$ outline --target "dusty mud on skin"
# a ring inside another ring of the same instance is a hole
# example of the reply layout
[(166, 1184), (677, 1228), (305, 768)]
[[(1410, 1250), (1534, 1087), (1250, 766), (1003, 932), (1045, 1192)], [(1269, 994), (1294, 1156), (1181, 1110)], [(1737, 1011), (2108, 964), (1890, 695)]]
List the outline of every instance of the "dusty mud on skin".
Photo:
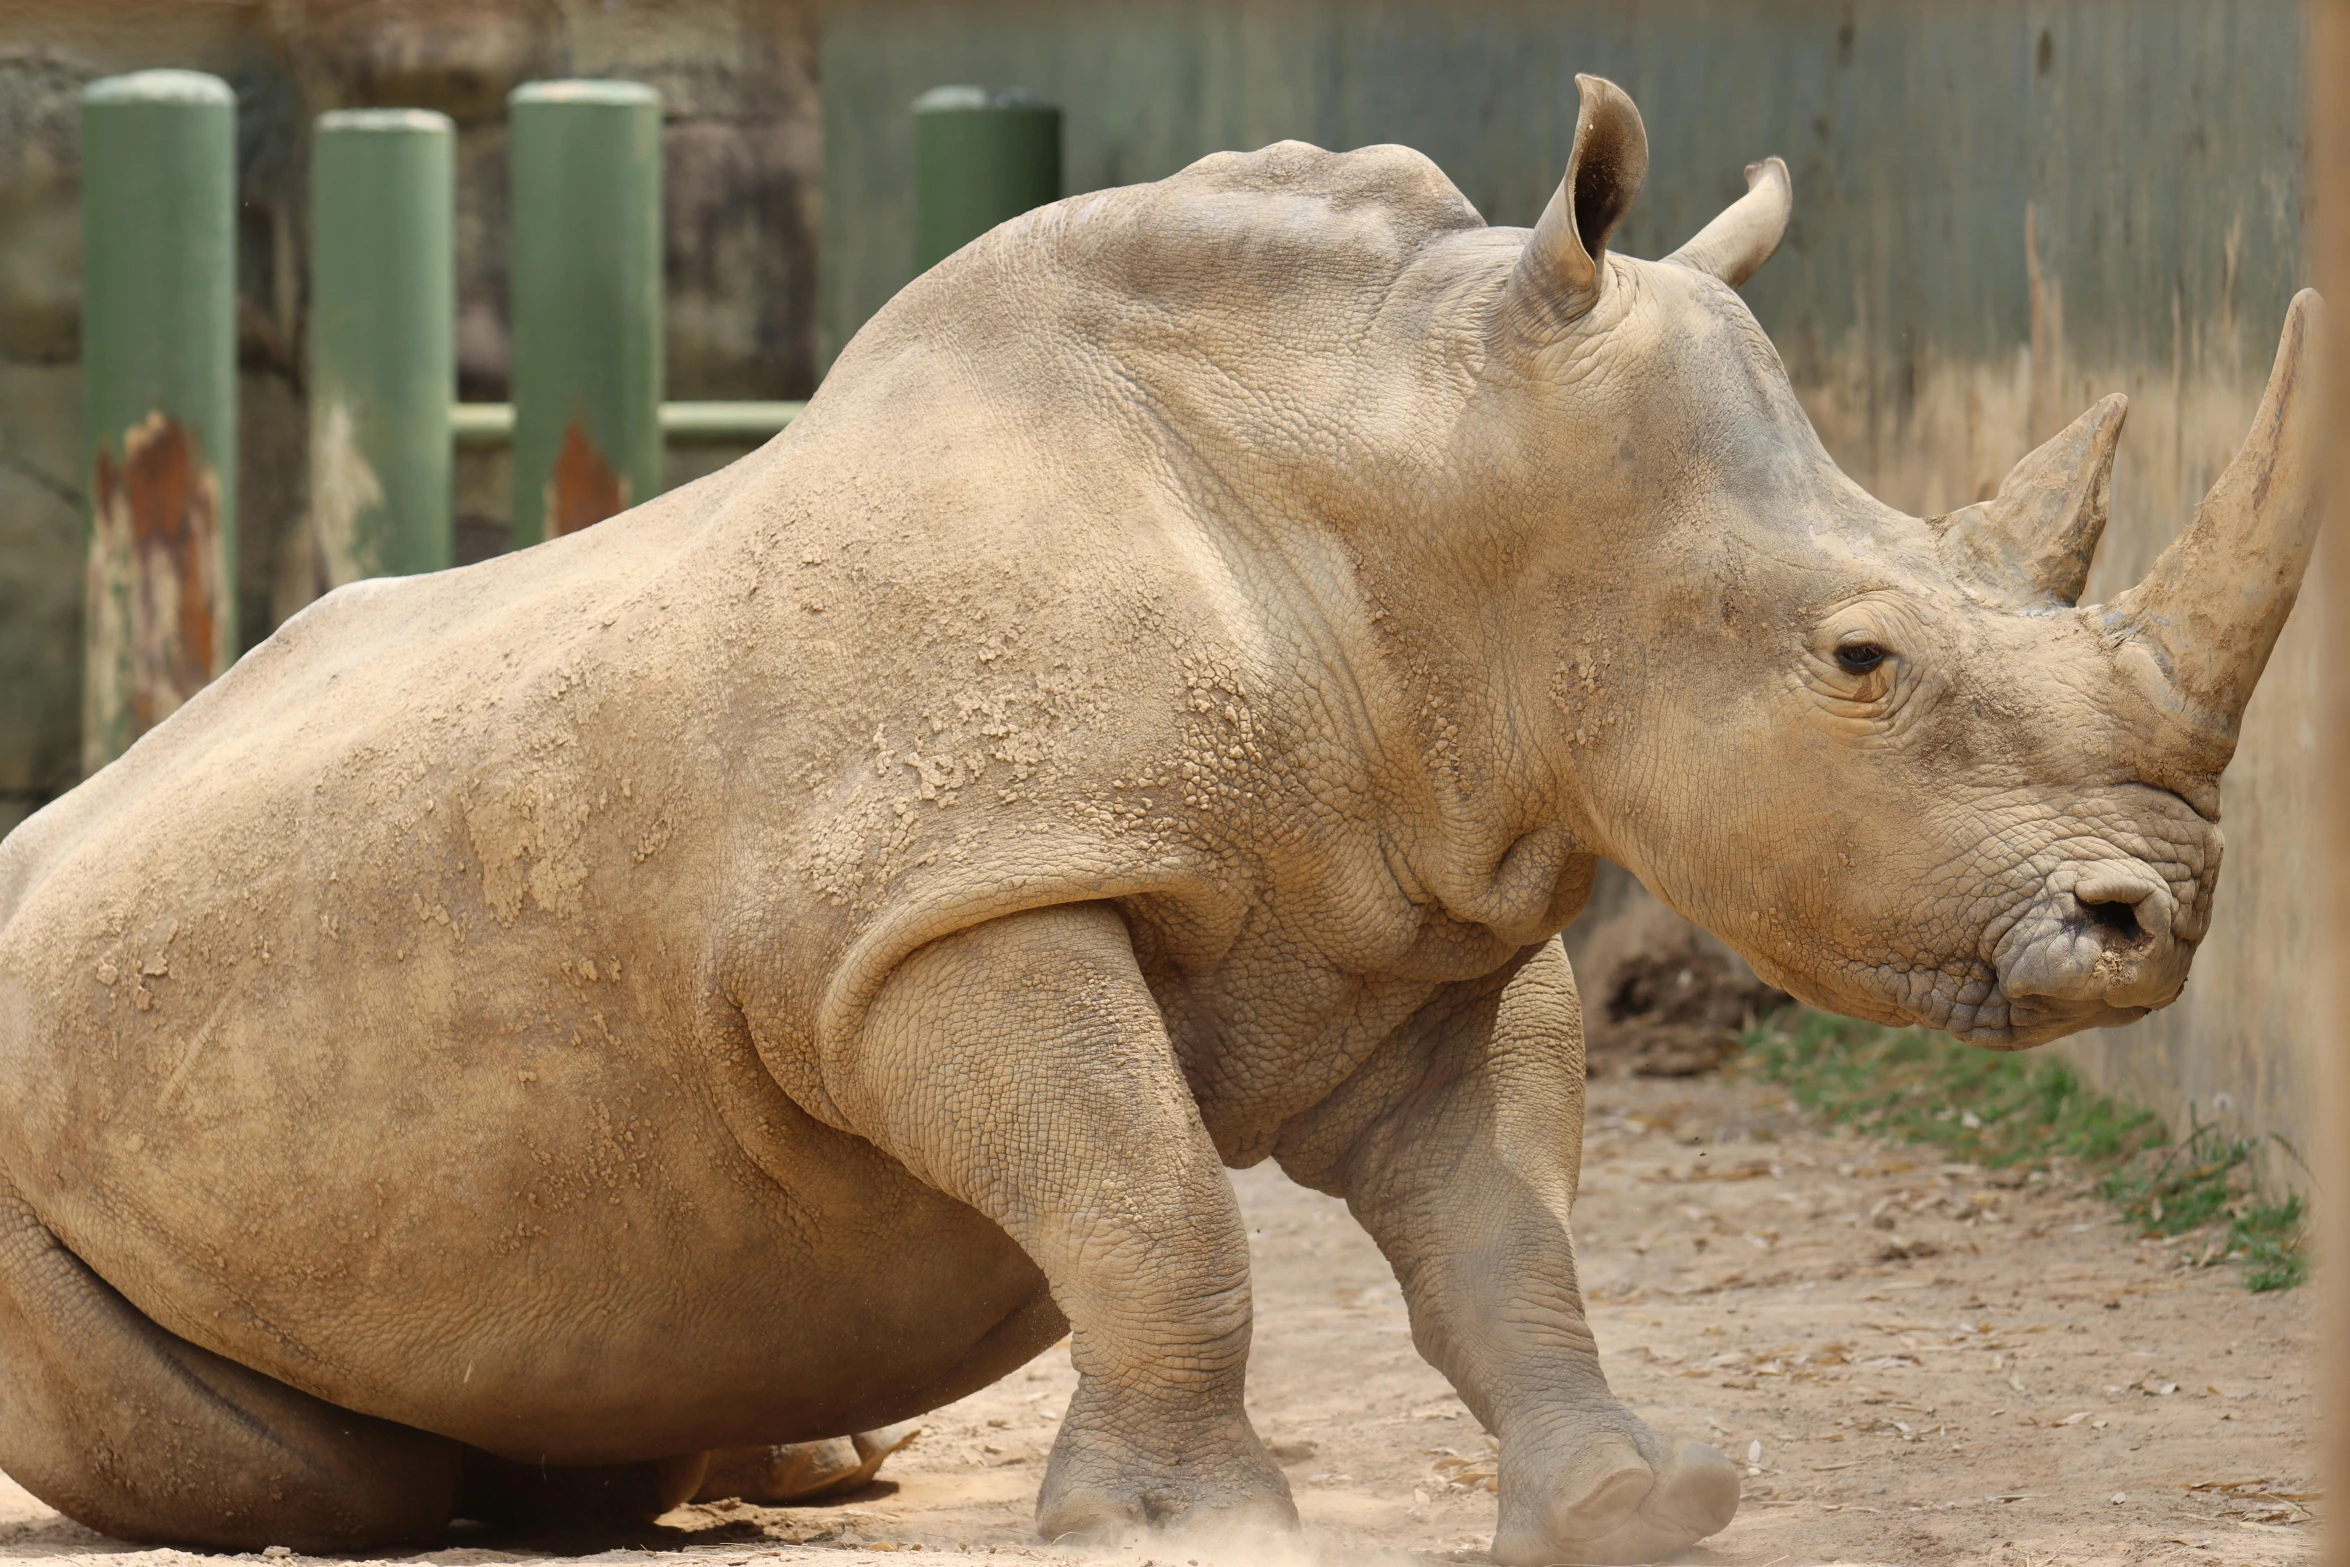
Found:
[[(1929, 1151), (1822, 1134), (1766, 1086), (1707, 1079), (1595, 1083), (1578, 1226), (1592, 1319), (1615, 1390), (1664, 1430), (1707, 1437), (1748, 1467), (1747, 1499), (1729, 1531), (1677, 1560), (1723, 1566), (2289, 1563), (2314, 1558), (2310, 1294), (2247, 1295), (2230, 1270), (2183, 1267), (2179, 1248), (2134, 1242), (2096, 1199), (1940, 1161)], [(1299, 1546), (1150, 1541), (1094, 1557), (1144, 1567), (1479, 1560), (1492, 1526), (1489, 1444), (1443, 1382), (1412, 1351), (1400, 1296), (1382, 1261), (1343, 1209), (1262, 1167), (1235, 1177), (1252, 1226), (1259, 1318), (1249, 1400), (1259, 1428), (1285, 1465), (1310, 1533)], [(585, 1546), (596, 1563), (900, 1562), (905, 1554), (1068, 1560), (1029, 1538), (1034, 1488), (1073, 1382), (1065, 1348), (925, 1422), (925, 1435), (884, 1469), (884, 1483), (835, 1504), (793, 1508), (693, 1507), (671, 1515), (657, 1539)], [(9, 1486), (0, 1504), (0, 1556), (188, 1564), (225, 1559), (134, 1548), (88, 1534)], [(548, 1561), (555, 1553), (516, 1541), (479, 1541), (406, 1558), (447, 1567)]]

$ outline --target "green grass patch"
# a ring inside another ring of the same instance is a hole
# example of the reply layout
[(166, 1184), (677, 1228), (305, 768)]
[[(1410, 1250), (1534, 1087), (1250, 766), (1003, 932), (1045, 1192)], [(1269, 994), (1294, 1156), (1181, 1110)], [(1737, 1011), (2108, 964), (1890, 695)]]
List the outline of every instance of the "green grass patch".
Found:
[(2177, 1139), (2153, 1112), (2089, 1088), (2060, 1057), (1983, 1050), (1930, 1030), (1885, 1028), (1792, 1006), (1747, 1033), (1741, 1070), (1784, 1086), (1799, 1104), (1864, 1133), (1940, 1147), (1952, 1158), (1995, 1168), (2064, 1166), (2088, 1179), (2144, 1237), (2171, 1237), (2209, 1230), (2212, 1238), (2189, 1256), (2207, 1264), (2234, 1261), (2253, 1291), (2296, 1287), (2306, 1279), (2305, 1208), (2298, 1194), (2276, 1201), (2256, 1188), (2252, 1160), (2257, 1144), (2200, 1121)]

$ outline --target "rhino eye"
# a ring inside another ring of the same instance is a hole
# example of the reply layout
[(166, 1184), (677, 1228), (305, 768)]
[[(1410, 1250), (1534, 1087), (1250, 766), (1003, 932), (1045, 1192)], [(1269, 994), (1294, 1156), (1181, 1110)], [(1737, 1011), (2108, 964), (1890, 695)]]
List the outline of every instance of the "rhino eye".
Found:
[(1835, 653), (1835, 660), (1845, 672), (1856, 675), (1866, 674), (1885, 661), (1889, 655), (1885, 649), (1873, 643), (1861, 642), (1839, 646)]

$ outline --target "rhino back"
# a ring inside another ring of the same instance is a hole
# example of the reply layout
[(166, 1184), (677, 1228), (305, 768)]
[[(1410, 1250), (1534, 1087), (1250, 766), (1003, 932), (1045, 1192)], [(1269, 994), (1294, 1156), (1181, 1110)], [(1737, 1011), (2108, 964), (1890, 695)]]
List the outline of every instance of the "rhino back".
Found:
[[(1197, 852), (1152, 842), (1151, 787), (1113, 788), (1154, 704), (1173, 716), (1180, 679), (1156, 695), (1130, 672), (1180, 593), (1139, 584), (1135, 540), (1081, 550), (1046, 505), (1018, 549), (987, 542), (927, 457), (830, 462), (812, 441), (569, 540), (472, 570), (345, 591), (316, 607), (5, 849), (12, 907), (0, 940), (0, 1159), (60, 1239), (163, 1326), (338, 1403), (505, 1450), (585, 1460), (823, 1433), (896, 1416), (1037, 1289), (1033, 1268), (1002, 1235), (823, 1120), (814, 1041), (824, 996), (860, 951), (887, 952), (1000, 908), (1154, 885)], [(910, 1282), (890, 1258), (935, 1260)], [(1101, 586), (1114, 547), (1124, 589)]]
[[(899, 957), (938, 935), (1023, 906), (1122, 899), (1169, 970), (1206, 974), (1251, 939), (1300, 961), (1410, 942), (1420, 923), (1382, 856), (1365, 735), (1387, 693), (1340, 539), (1289, 524), (1325, 499), (1289, 482), (1325, 417), (1341, 422), (1349, 302), (1410, 249), (1366, 189), (1418, 166), (1373, 158), (1305, 204), (1354, 214), (1331, 279), (1300, 273), (1298, 192), (1343, 162), (1304, 148), (1260, 201), (1265, 158), (1211, 175), (1221, 218), (1147, 187), (1105, 261), (1090, 216), (1065, 204), (907, 293), (850, 351), (800, 423), (752, 459), (581, 534), (473, 569), (345, 589), (304, 613), (111, 767), (0, 845), (0, 1161), (69, 1246), (164, 1326), (338, 1402), (513, 1450), (593, 1427), (711, 1443), (775, 1438), (778, 1406), (866, 1413), (937, 1376), (1035, 1288), (1009, 1241), (843, 1132), (823, 1068)], [(1318, 345), (1275, 400), (1288, 446), (1235, 447), (1229, 415), (1182, 366), (1183, 299), (1234, 249), (1260, 258), (1253, 305), (1202, 325), (1245, 347), (1245, 316)], [(890, 1256), (942, 1258), (921, 1290), (892, 1275)], [(839, 1357), (844, 1338), (900, 1346), (876, 1363)], [(1134, 232), (1163, 241), (1177, 265), (1146, 266)], [(773, 1352), (788, 1323), (809, 1342), (803, 1357)]]

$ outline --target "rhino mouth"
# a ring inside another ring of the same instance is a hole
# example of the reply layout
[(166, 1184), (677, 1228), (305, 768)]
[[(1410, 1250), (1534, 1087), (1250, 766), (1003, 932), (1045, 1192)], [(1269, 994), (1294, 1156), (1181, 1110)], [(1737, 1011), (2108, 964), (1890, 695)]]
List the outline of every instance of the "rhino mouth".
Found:
[(1948, 1022), (1929, 1023), (1968, 1043), (1996, 1050), (2025, 1050), (2091, 1028), (2117, 1027), (2132, 1023), (2158, 1009), (2152, 1006), (2118, 1007), (2102, 1003), (2042, 1004), (2038, 998), (2001, 998), (1995, 1005), (1982, 1008), (1972, 1017), (1953, 1016)]
[(2019, 1049), (2088, 1028), (2122, 1026), (2173, 1002), (2183, 988), (2197, 943), (2185, 928), (2185, 912), (2166, 878), (2142, 860), (2133, 858), (2062, 867), (1999, 936), (1993, 954), (1997, 995), (2004, 1004), (2003, 1043)]
[[(1967, 1043), (1995, 1050), (2029, 1049), (2087, 1029), (2125, 1026), (2169, 1004), (2182, 989), (2193, 943), (2153, 938), (2144, 931), (2125, 937), (2115, 924), (2085, 916), (2057, 922), (2036, 941), (2029, 937), (2004, 944), (2001, 965), (1983, 964), (1964, 975), (1918, 967), (1867, 967), (1852, 976), (1858, 983), (1826, 988), (1763, 962), (1754, 965), (1763, 978), (1808, 1004), (1895, 1027), (1922, 1027), (1944, 1031)], [(2083, 947), (2083, 931), (2104, 933), (2093, 952)]]

